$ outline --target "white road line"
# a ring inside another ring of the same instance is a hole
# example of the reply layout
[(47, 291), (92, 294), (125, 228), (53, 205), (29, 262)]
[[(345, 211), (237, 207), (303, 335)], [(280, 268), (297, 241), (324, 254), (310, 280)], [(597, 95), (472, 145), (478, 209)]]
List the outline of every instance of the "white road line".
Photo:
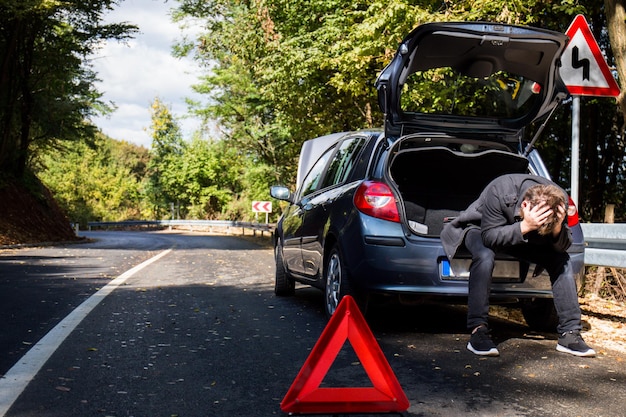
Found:
[(60, 345), (86, 316), (108, 295), (130, 277), (145, 267), (156, 261), (169, 253), (173, 249), (168, 249), (127, 271), (110, 282), (86, 300), (51, 330), (20, 359), (0, 380), (0, 417), (4, 416), (26, 387)]

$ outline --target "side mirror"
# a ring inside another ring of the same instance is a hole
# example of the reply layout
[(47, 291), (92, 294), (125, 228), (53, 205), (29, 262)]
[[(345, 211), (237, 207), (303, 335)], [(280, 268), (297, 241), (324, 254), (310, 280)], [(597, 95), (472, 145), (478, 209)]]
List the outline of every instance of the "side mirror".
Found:
[(274, 198), (279, 200), (291, 202), (291, 198), (292, 196), (290, 191), (287, 187), (283, 186), (273, 186), (271, 187), (270, 188), (270, 195)]

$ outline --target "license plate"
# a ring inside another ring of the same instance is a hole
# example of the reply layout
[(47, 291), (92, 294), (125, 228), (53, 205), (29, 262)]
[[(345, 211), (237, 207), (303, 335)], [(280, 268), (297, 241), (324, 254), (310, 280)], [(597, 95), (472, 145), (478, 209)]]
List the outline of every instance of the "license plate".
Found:
[[(441, 277), (444, 280), (469, 280), (469, 268), (471, 264), (471, 259), (454, 259), (450, 261), (444, 257), (440, 262), (439, 268)], [(520, 276), (521, 273), (519, 261), (513, 260), (496, 260), (494, 268), (493, 277), (493, 282), (512, 281), (521, 281)]]

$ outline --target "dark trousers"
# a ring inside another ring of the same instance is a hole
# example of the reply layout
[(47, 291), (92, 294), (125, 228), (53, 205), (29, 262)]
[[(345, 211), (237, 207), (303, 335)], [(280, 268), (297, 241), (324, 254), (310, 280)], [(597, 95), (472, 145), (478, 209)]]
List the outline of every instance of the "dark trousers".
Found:
[[(581, 330), (581, 314), (576, 285), (569, 255), (565, 253), (556, 252), (549, 247), (529, 244), (524, 244), (507, 248), (504, 252), (524, 261), (531, 262), (541, 266), (548, 272), (551, 281), (555, 307), (559, 318), (559, 324), (556, 329), (560, 333), (573, 330)], [(483, 244), (480, 229), (471, 229), (467, 232), (464, 243), (472, 256), (472, 262), (470, 268), (467, 325), (470, 330), (480, 325), (488, 323), (489, 305), (489, 298), (495, 259), (495, 252)]]

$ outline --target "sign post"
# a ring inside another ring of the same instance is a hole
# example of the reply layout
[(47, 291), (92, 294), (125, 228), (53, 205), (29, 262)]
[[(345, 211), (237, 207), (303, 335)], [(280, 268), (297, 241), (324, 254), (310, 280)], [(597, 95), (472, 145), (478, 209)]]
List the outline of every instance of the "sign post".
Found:
[(579, 175), (579, 151), (580, 95), (616, 97), (620, 94), (620, 89), (613, 76), (592, 33), (586, 20), (583, 15), (577, 15), (566, 32), (570, 40), (561, 57), (561, 63), (560, 74), (569, 91), (573, 95), (572, 112), (572, 145), (571, 168), (571, 197), (577, 207), (578, 205)]

